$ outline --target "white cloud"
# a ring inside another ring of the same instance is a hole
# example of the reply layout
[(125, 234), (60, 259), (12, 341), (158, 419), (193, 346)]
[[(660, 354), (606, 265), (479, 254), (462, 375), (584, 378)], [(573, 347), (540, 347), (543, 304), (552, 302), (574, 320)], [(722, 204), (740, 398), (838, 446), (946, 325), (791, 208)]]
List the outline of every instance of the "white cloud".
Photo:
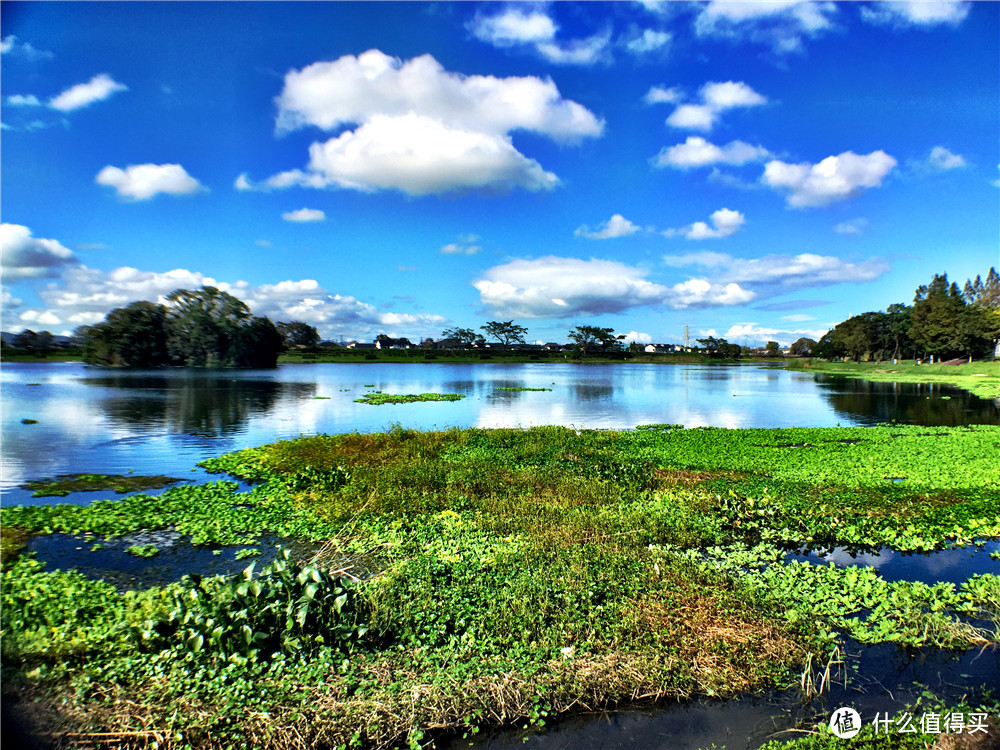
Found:
[(285, 221), (302, 223), (309, 222), (321, 222), (326, 220), (326, 215), (322, 210), (303, 208), (291, 212), (283, 213), (282, 217)]
[(840, 234), (858, 236), (864, 233), (869, 223), (865, 218), (859, 218), (839, 223), (834, 227), (834, 231)]
[(652, 343), (652, 336), (644, 332), (630, 331), (624, 335), (623, 342), (627, 344), (634, 342), (644, 344)]
[(537, 161), (527, 158), (514, 148), (509, 137), (448, 127), (436, 120), (411, 113), (396, 117), (377, 115), (364, 125), (321, 144), (315, 142), (310, 148), (310, 161), (306, 172), (295, 170), (274, 176), (267, 181), (267, 187), (279, 188), (294, 184), (307, 187), (335, 186), (365, 191), (396, 189), (412, 195), (423, 195), (467, 190), (502, 191), (521, 188), (532, 191), (553, 189), (559, 182), (555, 174), (545, 171)]
[(40, 100), (34, 95), (12, 95), (7, 97), (7, 103), (9, 106), (22, 107), (28, 107), (41, 106), (42, 104)]
[(544, 42), (554, 38), (558, 27), (547, 14), (538, 10), (527, 10), (515, 7), (510, 7), (505, 10), (492, 16), (477, 16), (470, 24), (470, 29), (477, 38), (499, 47), (508, 47), (517, 45)]
[(502, 317), (535, 318), (557, 318), (620, 312), (634, 307), (662, 305), (675, 309), (743, 304), (753, 299), (754, 294), (734, 284), (720, 285), (701, 279), (693, 279), (670, 287), (646, 280), (647, 271), (614, 261), (595, 259), (586, 260), (550, 256), (532, 260), (518, 260), (488, 269), (473, 285), (479, 292), (481, 301)]
[(746, 223), (745, 215), (737, 211), (723, 208), (712, 213), (710, 217), (711, 226), (705, 222), (696, 222), (680, 229), (669, 229), (664, 232), (664, 236), (674, 236), (679, 234), (691, 240), (716, 239), (726, 237), (735, 233)]
[(767, 163), (761, 181), (772, 189), (787, 192), (787, 205), (797, 208), (824, 206), (834, 202), (848, 199), (869, 188), (880, 186), (882, 181), (898, 163), (894, 158), (880, 150), (866, 155), (859, 155), (849, 151), (835, 156), (829, 156), (817, 164), (802, 163), (791, 164), (776, 160)]
[(0, 251), (2, 251), (2, 275), (5, 282), (14, 282), (24, 279), (58, 277), (65, 267), (78, 262), (72, 251), (54, 239), (36, 238), (27, 226), (4, 223), (0, 225)]
[(12, 56), (21, 57), (31, 61), (54, 58), (54, 54), (50, 51), (41, 50), (37, 49), (27, 42), (20, 42), (17, 37), (12, 34), (0, 40), (0, 54), (11, 54)]
[(726, 39), (735, 42), (748, 42), (767, 45), (778, 55), (802, 51), (804, 38), (815, 38), (833, 28), (838, 6), (832, 2), (801, 2), (797, 0), (770, 0), (766, 2), (729, 2), (715, 0), (702, 6), (694, 24), (697, 36)]
[(712, 129), (721, 115), (730, 109), (760, 106), (766, 103), (767, 99), (742, 82), (726, 81), (728, 82), (711, 82), (704, 85), (700, 91), (701, 102), (696, 104), (682, 104), (667, 118), (666, 123), (674, 128), (703, 130), (707, 131)]
[(814, 316), (809, 315), (805, 314), (790, 314), (792, 315), (781, 316), (781, 320), (787, 320), (791, 322), (805, 322), (815, 320)]
[(348, 56), (288, 72), (278, 103), (278, 132), (313, 126), (326, 130), (356, 125), (324, 143), (312, 143), (308, 169), (283, 172), (255, 185), (243, 174), (235, 182), (237, 190), (335, 186), (360, 190), (396, 189), (415, 195), (467, 190), (497, 191), (514, 189), (549, 190), (559, 182), (557, 177), (515, 149), (509, 133), (516, 130), (531, 131), (563, 143), (600, 135), (604, 123), (579, 104), (562, 98), (553, 81), (530, 77), (465, 76), (447, 71), (429, 54), (404, 62), (372, 49), (356, 57)]
[(826, 333), (828, 329), (801, 329), (792, 331), (758, 326), (757, 322), (733, 324), (722, 337), (732, 343), (751, 346), (760, 346), (770, 339), (776, 341), (782, 346), (788, 346), (799, 338), (805, 337), (817, 340)]
[(236, 296), (248, 304), (255, 315), (267, 315), (273, 320), (301, 320), (316, 326), (325, 338), (345, 337), (371, 339), (381, 331), (397, 335), (434, 335), (447, 320), (442, 315), (380, 312), (375, 306), (347, 295), (331, 294), (314, 279), (290, 280), (254, 287), (243, 281), (227, 283), (184, 268), (165, 272), (155, 272), (123, 267), (107, 272), (82, 266), (75, 266), (66, 270), (61, 280), (47, 285), (39, 294), (46, 307), (25, 310), (20, 316), (22, 327), (35, 325), (72, 327), (99, 322), (113, 309), (140, 300), (164, 302), (166, 296), (176, 289), (197, 289), (204, 285), (213, 286)]
[(835, 257), (804, 253), (792, 256), (775, 254), (753, 259), (739, 258), (720, 253), (698, 253), (678, 256), (664, 256), (663, 261), (667, 266), (697, 266), (719, 269), (717, 281), (721, 283), (735, 282), (743, 286), (756, 287), (767, 286), (788, 289), (874, 280), (888, 271), (890, 267), (882, 261), (874, 258), (858, 263), (849, 263)]
[(473, 244), (479, 239), (474, 235), (464, 235), (459, 238), (459, 242), (448, 243), (440, 248), (440, 252), (444, 254), (457, 254), (472, 255), (482, 251), (482, 245)]
[(661, 50), (669, 45), (672, 39), (672, 35), (668, 32), (664, 32), (651, 29), (644, 29), (641, 34), (636, 36), (625, 43), (626, 49), (631, 53), (638, 56), (645, 55), (656, 51)]
[(652, 162), (655, 167), (670, 167), (680, 169), (687, 169), (717, 164), (741, 165), (751, 162), (762, 161), (773, 155), (767, 149), (737, 140), (720, 147), (699, 136), (689, 136), (684, 143), (662, 149)]
[(960, 155), (954, 154), (946, 148), (942, 146), (933, 147), (927, 160), (927, 164), (931, 167), (938, 170), (950, 170), (967, 166), (966, 160)]
[(607, 49), (610, 39), (610, 33), (606, 32), (582, 39), (559, 42), (555, 40), (559, 27), (546, 13), (538, 9), (526, 9), (509, 6), (492, 15), (480, 13), (466, 26), (476, 38), (499, 48), (527, 47), (553, 64), (590, 65), (607, 60)]
[(632, 235), (639, 230), (639, 227), (619, 214), (614, 214), (609, 220), (600, 225), (592, 231), (588, 225), (582, 225), (575, 230), (574, 235), (580, 237), (595, 240), (613, 238)]
[(128, 90), (126, 86), (115, 81), (108, 74), (100, 74), (93, 77), (90, 81), (76, 85), (64, 91), (49, 101), (49, 106), (54, 109), (65, 112), (71, 111), (85, 107), (91, 104), (108, 98), (115, 93)]
[(671, 103), (676, 103), (684, 96), (678, 87), (666, 88), (662, 86), (652, 86), (642, 99), (646, 104)]
[(149, 163), (137, 165), (130, 165), (124, 170), (110, 165), (103, 167), (94, 180), (99, 184), (113, 187), (121, 197), (136, 201), (147, 200), (160, 193), (178, 195), (195, 193), (206, 190), (195, 178), (191, 177), (180, 164), (165, 164), (159, 165)]
[(915, 27), (927, 29), (943, 24), (953, 26), (959, 25), (968, 15), (971, 8), (971, 2), (948, 0), (893, 0), (889, 2), (879, 2), (861, 8), (861, 18), (866, 22), (878, 25), (887, 25), (899, 28)]
[(311, 125), (329, 131), (342, 125), (367, 122), (375, 115), (396, 116), (417, 113), (456, 128), (499, 134), (518, 129), (533, 131), (560, 141), (572, 141), (602, 134), (603, 123), (581, 105), (562, 98), (554, 82), (533, 77), (466, 76), (446, 71), (431, 55), (423, 55), (404, 62), (376, 50), (370, 50), (356, 57), (348, 55), (331, 62), (321, 62), (288, 72), (279, 98), (278, 130), (292, 130)]

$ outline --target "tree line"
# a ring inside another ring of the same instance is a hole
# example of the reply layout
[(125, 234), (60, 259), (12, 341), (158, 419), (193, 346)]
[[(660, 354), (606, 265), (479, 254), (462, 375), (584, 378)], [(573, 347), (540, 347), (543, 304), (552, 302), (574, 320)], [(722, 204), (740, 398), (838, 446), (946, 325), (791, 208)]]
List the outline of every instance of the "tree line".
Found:
[(980, 358), (993, 355), (1000, 340), (1000, 277), (995, 268), (990, 268), (985, 281), (979, 275), (973, 280), (967, 280), (963, 288), (948, 280), (947, 274), (935, 274), (931, 282), (916, 289), (912, 305), (892, 304), (884, 312), (868, 312), (854, 316), (838, 324), (805, 352), (815, 357), (828, 358), (848, 357), (857, 361), (901, 358), (926, 359)]
[(81, 343), (84, 363), (99, 365), (138, 368), (173, 366), (208, 368), (270, 368), (276, 365), (278, 355), (292, 345), (314, 346), (319, 340), (316, 329), (299, 322), (274, 324), (269, 318), (253, 316), (248, 306), (233, 295), (213, 287), (205, 286), (198, 290), (179, 289), (167, 296), (167, 304), (139, 301), (111, 311), (102, 323), (77, 329), (74, 336)]

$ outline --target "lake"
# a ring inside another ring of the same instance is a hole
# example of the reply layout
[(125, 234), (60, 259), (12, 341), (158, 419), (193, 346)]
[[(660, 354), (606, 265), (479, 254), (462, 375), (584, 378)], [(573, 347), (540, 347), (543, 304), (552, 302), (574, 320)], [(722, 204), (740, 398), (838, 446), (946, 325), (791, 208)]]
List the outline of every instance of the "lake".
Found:
[[(929, 425), (1000, 424), (998, 404), (954, 388), (916, 384), (876, 383), (753, 365), (723, 366), (628, 364), (492, 364), (382, 363), (285, 365), (267, 371), (117, 371), (70, 363), (5, 363), (0, 373), (3, 452), (0, 461), (0, 498), (3, 504), (53, 502), (53, 498), (35, 498), (18, 486), (27, 481), (69, 473), (164, 474), (200, 482), (208, 478), (195, 462), (226, 452), (305, 434), (384, 430), (398, 424), (408, 428), (509, 427), (556, 424), (587, 428), (618, 429), (651, 423), (678, 423), (686, 426), (761, 427), (868, 425), (893, 421)], [(353, 401), (373, 390), (388, 393), (461, 393), (463, 400), (374, 406)], [(65, 501), (85, 502), (108, 493), (77, 493)], [(552, 391), (503, 391), (509, 387), (548, 388)]]

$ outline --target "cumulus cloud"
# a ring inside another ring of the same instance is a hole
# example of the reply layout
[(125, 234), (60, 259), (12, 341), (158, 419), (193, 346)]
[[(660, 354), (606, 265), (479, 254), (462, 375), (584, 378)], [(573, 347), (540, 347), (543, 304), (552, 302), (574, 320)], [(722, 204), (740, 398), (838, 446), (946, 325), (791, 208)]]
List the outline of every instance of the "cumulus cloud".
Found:
[(559, 27), (543, 10), (536, 8), (522, 8), (515, 6), (509, 6), (493, 14), (478, 13), (467, 27), (477, 39), (502, 49), (524, 47), (552, 63), (568, 65), (590, 65), (608, 60), (607, 50), (610, 40), (610, 32), (600, 33), (583, 39), (560, 41), (556, 39)]
[(719, 239), (733, 234), (743, 227), (746, 221), (745, 216), (738, 211), (722, 208), (712, 213), (710, 217), (711, 225), (700, 221), (679, 229), (669, 229), (662, 233), (667, 237), (681, 235), (690, 240)]
[(332, 186), (360, 190), (396, 189), (413, 195), (468, 190), (496, 191), (512, 189), (551, 190), (559, 179), (513, 147), (512, 131), (531, 131), (565, 144), (602, 134), (604, 123), (579, 104), (562, 98), (553, 81), (531, 77), (466, 76), (446, 71), (431, 55), (424, 55), (405, 62), (374, 49), (357, 56), (348, 55), (331, 62), (320, 62), (288, 73), (278, 102), (278, 133), (311, 126), (328, 131), (354, 125), (328, 141), (311, 144), (307, 169), (286, 171), (255, 184), (244, 174), (237, 178), (235, 189), (278, 189), (294, 186), (322, 188)]
[(373, 338), (377, 333), (397, 331), (397, 335), (429, 335), (437, 332), (447, 319), (441, 315), (425, 313), (418, 314), (381, 312), (375, 306), (348, 295), (331, 294), (314, 279), (296, 280), (253, 286), (244, 281), (224, 282), (187, 269), (176, 269), (166, 272), (153, 272), (124, 266), (107, 272), (83, 266), (67, 268), (61, 280), (49, 284), (38, 293), (46, 307), (29, 309), (19, 315), (21, 327), (42, 326), (52, 329), (62, 325), (68, 331), (79, 325), (100, 322), (110, 310), (140, 300), (164, 302), (167, 295), (179, 288), (196, 289), (207, 284), (233, 294), (248, 304), (255, 315), (267, 315), (273, 320), (301, 320), (316, 326), (323, 337)]
[(663, 86), (652, 86), (643, 98), (644, 102), (649, 105), (661, 103), (675, 103), (679, 101), (683, 98), (683, 94), (678, 87), (667, 88)]
[(620, 214), (614, 214), (609, 220), (601, 224), (592, 231), (588, 225), (582, 225), (575, 230), (574, 236), (582, 237), (594, 240), (613, 238), (632, 235), (639, 230), (639, 227), (628, 220)]
[(624, 45), (627, 51), (636, 56), (642, 56), (665, 49), (673, 39), (671, 33), (650, 29), (646, 29), (628, 39)]
[(730, 342), (748, 346), (759, 346), (770, 340), (776, 341), (783, 346), (788, 346), (799, 338), (805, 337), (817, 340), (827, 332), (826, 328), (816, 329), (785, 330), (760, 326), (755, 322), (734, 324), (721, 336)]
[(622, 341), (627, 344), (633, 343), (647, 344), (652, 343), (652, 336), (644, 332), (630, 331), (624, 335)]
[(31, 107), (42, 106), (42, 102), (34, 95), (11, 95), (7, 97), (7, 103), (9, 106), (22, 107)]
[(178, 195), (195, 193), (206, 190), (195, 178), (191, 177), (181, 165), (177, 164), (148, 164), (130, 165), (123, 170), (110, 165), (103, 167), (94, 180), (99, 184), (113, 187), (121, 197), (136, 201), (148, 200), (160, 193)]
[(678, 256), (664, 256), (664, 264), (671, 266), (698, 266), (717, 269), (717, 281), (721, 283), (735, 282), (743, 286), (754, 288), (767, 287), (779, 288), (786, 291), (793, 288), (825, 286), (839, 283), (872, 281), (888, 271), (889, 265), (875, 257), (859, 263), (846, 262), (836, 257), (805, 253), (794, 255), (775, 254), (751, 259), (735, 257), (720, 253), (698, 253)]
[(747, 42), (769, 46), (775, 54), (780, 55), (803, 51), (804, 39), (817, 37), (833, 29), (838, 8), (834, 2), (814, 2), (794, 0), (772, 0), (768, 2), (729, 2), (722, 0), (714, 0), (702, 6), (694, 24), (695, 33), (700, 37), (726, 39), (733, 42)]
[(325, 221), (326, 217), (325, 213), (321, 210), (305, 208), (302, 208), (294, 211), (283, 213), (282, 217), (285, 221), (301, 223), (312, 222), (320, 222)]
[(866, 155), (859, 155), (849, 151), (835, 156), (829, 156), (817, 164), (802, 163), (793, 165), (775, 159), (766, 164), (762, 182), (773, 189), (787, 193), (787, 205), (797, 208), (816, 207), (852, 198), (866, 189), (880, 186), (883, 180), (896, 165), (897, 160), (880, 150)]
[(37, 238), (32, 236), (32, 231), (26, 226), (16, 224), (4, 223), (0, 225), (0, 249), (2, 249), (2, 275), (5, 282), (13, 282), (30, 278), (46, 278), (57, 277), (68, 266), (78, 262), (73, 252), (54, 239)]
[(667, 167), (679, 169), (689, 169), (717, 164), (738, 165), (765, 160), (773, 155), (767, 149), (737, 140), (720, 147), (699, 136), (689, 136), (684, 143), (662, 149), (653, 160), (653, 166), (661, 168)]
[(113, 80), (108, 74), (100, 74), (93, 77), (90, 81), (76, 85), (64, 91), (50, 100), (48, 105), (52, 108), (60, 111), (67, 112), (86, 107), (93, 103), (107, 99), (115, 93), (128, 90), (126, 86)]
[(0, 40), (0, 54), (7, 55), (14, 57), (21, 57), (30, 61), (35, 61), (45, 59), (51, 59), (55, 56), (51, 51), (39, 50), (27, 42), (21, 42), (15, 35), (10, 35)]
[(935, 146), (931, 151), (927, 159), (927, 165), (934, 169), (944, 171), (968, 166), (966, 160), (960, 155), (952, 153), (950, 150), (942, 146)]
[(614, 261), (595, 259), (587, 260), (549, 256), (533, 260), (520, 259), (488, 269), (473, 285), (479, 292), (482, 302), (501, 316), (525, 318), (557, 318), (620, 312), (634, 307), (662, 305), (675, 309), (745, 304), (754, 298), (753, 292), (742, 289), (735, 283), (719, 285), (704, 279), (692, 279), (671, 287), (646, 280), (647, 271)]
[(704, 85), (700, 91), (701, 102), (693, 104), (689, 103), (679, 105), (667, 119), (666, 123), (673, 127), (682, 129), (711, 130), (723, 113), (731, 109), (761, 106), (768, 100), (743, 82), (726, 81), (728, 82), (711, 82)]
[(889, 2), (878, 2), (861, 8), (861, 18), (866, 22), (877, 25), (886, 25), (898, 28), (920, 28), (927, 29), (942, 25), (957, 26), (963, 22), (970, 12), (971, 2), (951, 0), (893, 0)]

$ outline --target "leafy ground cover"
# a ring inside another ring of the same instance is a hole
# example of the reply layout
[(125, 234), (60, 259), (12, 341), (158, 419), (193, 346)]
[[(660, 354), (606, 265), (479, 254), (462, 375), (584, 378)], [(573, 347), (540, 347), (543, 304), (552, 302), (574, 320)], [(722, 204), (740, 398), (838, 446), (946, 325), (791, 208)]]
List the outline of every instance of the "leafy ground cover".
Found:
[(149, 489), (159, 489), (183, 480), (166, 476), (110, 475), (81, 473), (75, 474), (61, 475), (53, 479), (34, 480), (21, 485), (24, 489), (34, 490), (33, 497), (64, 496), (71, 492), (86, 491), (100, 491), (111, 490), (119, 494)]
[(894, 364), (890, 362), (829, 362), (811, 359), (789, 361), (787, 366), (791, 369), (813, 372), (824, 372), (882, 382), (892, 381), (948, 384), (964, 389), (982, 398), (1000, 399), (1000, 361), (966, 363), (957, 365), (927, 364), (918, 365), (911, 360)]
[(514, 391), (518, 392), (523, 391), (549, 391), (553, 390), (550, 388), (516, 387), (498, 387), (497, 390), (504, 391)]
[(173, 529), (200, 544), (255, 544), (263, 532), (327, 542), (321, 555), (310, 562), (286, 558), (235, 579), (186, 579), (170, 585), (125, 594), (73, 571), (49, 571), (28, 555), (3, 564), (3, 689), (21, 697), (33, 727), (85, 739), (101, 731), (132, 745), (281, 748), (428, 745), (441, 736), (512, 722), (541, 724), (560, 712), (646, 698), (725, 696), (799, 682), (803, 667), (825, 659), (847, 634), (863, 643), (893, 643), (909, 648), (995, 647), (1000, 641), (1000, 578), (985, 573), (958, 585), (884, 580), (873, 570), (783, 561), (788, 544), (926, 550), (1000, 536), (1000, 427), (904, 427), (762, 430), (680, 429), (676, 424), (625, 432), (577, 431), (571, 429), (407, 431), (305, 437), (236, 452), (204, 462), (204, 467), (257, 482), (249, 494), (225, 480), (91, 504), (3, 508), (3, 534), (14, 543), (26, 533), (63, 532), (118, 536), (141, 530)]

